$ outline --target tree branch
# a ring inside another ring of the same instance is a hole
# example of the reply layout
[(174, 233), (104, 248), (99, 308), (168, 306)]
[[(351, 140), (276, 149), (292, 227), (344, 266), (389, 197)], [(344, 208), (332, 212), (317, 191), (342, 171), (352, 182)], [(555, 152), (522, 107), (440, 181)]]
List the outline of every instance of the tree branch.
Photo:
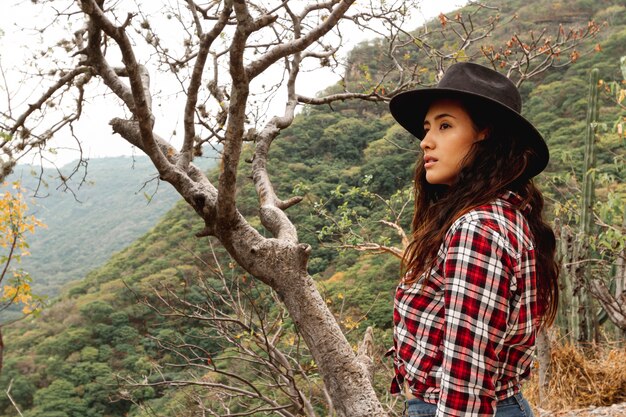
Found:
[(93, 0), (80, 0), (83, 11), (88, 14), (98, 27), (115, 40), (119, 47), (125, 67), (128, 73), (134, 105), (133, 113), (139, 123), (144, 152), (149, 156), (164, 179), (171, 178), (177, 175), (156, 143), (153, 136), (152, 128), (154, 124), (154, 117), (150, 108), (151, 98), (148, 98), (149, 92), (146, 83), (149, 78), (146, 71), (142, 70), (141, 66), (137, 63), (131, 43), (125, 32), (125, 27), (133, 16), (129, 15), (127, 20), (121, 27), (116, 27), (106, 17), (100, 6)]
[[(303, 197), (294, 197), (287, 201), (280, 201), (276, 195), (267, 170), (267, 160), (270, 147), (274, 139), (280, 134), (281, 130), (289, 126), (293, 121), (297, 103), (295, 89), (295, 84), (302, 59), (300, 53), (295, 53), (291, 62), (285, 58), (286, 64), (289, 71), (289, 77), (287, 83), (287, 101), (283, 117), (274, 116), (258, 136), (253, 160), (252, 173), (253, 179), (260, 202), (260, 216), (262, 223), (276, 238), (296, 244), (298, 240), (296, 228), (286, 216), (283, 210), (301, 201)], [(301, 35), (301, 20), (285, 6), (292, 19), (295, 40), (299, 39)]]
[(217, 213), (218, 224), (220, 228), (227, 229), (231, 227), (235, 220), (236, 206), (235, 200), (238, 165), (240, 158), (244, 133), (244, 129), (246, 105), (249, 92), (249, 80), (244, 67), (244, 53), (247, 40), (250, 34), (250, 28), (253, 22), (244, 0), (233, 0), (235, 13), (237, 20), (237, 25), (229, 51), (230, 62), (229, 69), (232, 80), (231, 97), (222, 161), (222, 170), (219, 180), (218, 190)]
[(376, 92), (368, 93), (353, 93), (348, 92), (344, 93), (339, 93), (321, 97), (308, 97), (300, 95), (297, 95), (297, 100), (299, 103), (316, 105), (329, 104), (338, 101), (343, 101), (353, 99), (359, 99), (372, 102), (381, 102), (388, 101), (390, 97), (385, 97)]
[(626, 292), (624, 293), (617, 299), (611, 295), (609, 290), (606, 285), (602, 280), (594, 279), (590, 283), (590, 289), (593, 295), (596, 297), (610, 317), (611, 321), (623, 331), (626, 331)]
[(358, 251), (377, 253), (391, 254), (392, 255), (399, 259), (403, 259), (404, 251), (397, 248), (378, 244), (371, 242), (366, 243), (351, 245), (347, 244), (338, 246), (341, 248), (345, 248), (354, 249)]
[[(34, 103), (30, 105), (26, 111), (19, 116), (9, 131), (9, 134), (13, 135), (20, 127), (23, 127), (25, 120), (36, 110), (40, 109), (43, 104), (57, 91), (64, 86), (70, 83), (77, 76), (89, 72), (90, 68), (83, 66), (79, 66), (63, 76), (52, 86)], [(9, 140), (5, 140), (0, 144), (0, 148), (4, 147)]]
[[(219, 19), (214, 26), (208, 33), (200, 35), (200, 44), (198, 53), (187, 92), (187, 98), (184, 111), (184, 123), (185, 133), (184, 142), (180, 152), (181, 156), (178, 165), (184, 170), (193, 158), (193, 148), (195, 137), (195, 131), (194, 118), (199, 89), (202, 81), (202, 76), (211, 45), (214, 41), (224, 29), (231, 13), (232, 9), (232, 2), (226, 2), (225, 6), (221, 13)], [(198, 21), (197, 25), (200, 27)]]
[(371, 326), (367, 328), (362, 341), (358, 349), (357, 356), (357, 360), (364, 368), (371, 382), (373, 379), (374, 366), (373, 360), (374, 350), (374, 346), (373, 329)]
[(304, 51), (307, 47), (331, 30), (344, 15), (348, 8), (353, 4), (355, 0), (341, 0), (327, 18), (319, 25), (303, 36), (290, 42), (281, 44), (273, 48), (257, 60), (253, 62), (246, 68), (246, 72), (249, 79), (253, 79), (274, 63), (280, 59), (293, 54)]
[[(93, 67), (97, 75), (101, 77), (107, 87), (109, 87), (114, 94), (122, 100), (130, 111), (134, 114), (135, 105), (132, 92), (119, 78), (115, 70), (110, 66), (102, 54), (101, 45), (102, 39), (101, 34), (102, 30), (96, 23), (95, 19), (89, 19), (87, 24), (88, 38), (87, 47), (76, 54), (82, 54), (86, 57), (82, 61), (83, 64)], [(82, 45), (82, 33), (85, 29), (84, 28), (76, 32), (77, 45)]]
[(19, 416), (23, 417), (23, 415), (18, 407), (18, 406), (12, 397), (10, 393), (12, 387), (13, 379), (11, 379), (9, 383), (9, 385), (6, 391), (6, 394), (10, 401), (13, 406), (19, 415)]
[(403, 228), (397, 223), (391, 222), (384, 220), (380, 220), (381, 223), (386, 225), (394, 229), (395, 229), (399, 236), (400, 236), (403, 249), (406, 249), (409, 245), (409, 240)]
[[(217, 190), (210, 182), (202, 171), (193, 164), (189, 164), (185, 171), (186, 175), (181, 172), (173, 181), (169, 181), (176, 189), (179, 193), (196, 211), (205, 221), (206, 227), (201, 233), (204, 236), (214, 234), (213, 226), (215, 219), (215, 206), (217, 198)], [(115, 118), (110, 121), (114, 133), (118, 134), (130, 143), (145, 152), (139, 125), (137, 121)], [(168, 164), (175, 167), (179, 157), (179, 155), (174, 147), (169, 144), (166, 140), (153, 133), (154, 142), (160, 149), (159, 151), (169, 159)]]
[[(198, 11), (199, 11), (195, 4), (193, 0), (187, 0), (187, 2), (189, 9), (192, 14), (194, 22), (196, 29), (196, 33), (198, 37), (198, 38), (202, 38), (203, 34), (203, 31), (201, 23), (198, 15)], [(221, 15), (220, 17), (219, 21), (221, 19)]]

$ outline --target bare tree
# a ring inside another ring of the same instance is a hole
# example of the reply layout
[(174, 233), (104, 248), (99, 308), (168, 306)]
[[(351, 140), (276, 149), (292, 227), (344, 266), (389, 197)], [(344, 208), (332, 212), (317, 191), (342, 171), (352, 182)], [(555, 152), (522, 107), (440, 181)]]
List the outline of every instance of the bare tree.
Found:
[[(317, 366), (281, 303), (274, 291), (230, 267), (221, 267), (219, 257), (212, 250), (213, 256), (209, 262), (194, 254), (203, 273), (199, 276), (193, 273), (183, 277), (184, 289), (179, 285), (159, 284), (149, 293), (135, 293), (138, 300), (168, 321), (197, 322), (198, 333), (187, 337), (168, 338), (152, 337), (159, 351), (175, 359), (173, 363), (155, 365), (151, 374), (138, 376), (120, 375), (126, 397), (133, 402), (133, 390), (148, 387), (197, 387), (211, 390), (210, 394), (187, 390), (190, 402), (194, 404), (198, 415), (241, 416), (263, 412), (286, 417), (302, 416), (317, 417), (314, 402), (326, 400), (325, 408), (331, 416), (333, 408), (329, 393), (319, 379)], [(361, 345), (362, 356), (370, 357), (365, 351), (371, 348), (371, 335)], [(174, 369), (183, 379), (170, 379), (165, 374)], [(193, 295), (196, 290), (202, 293), (202, 302)], [(139, 407), (148, 407), (138, 402)]]
[[(243, 269), (274, 290), (298, 328), (322, 376), (331, 408), (340, 416), (382, 416), (386, 414), (371, 385), (367, 356), (355, 354), (306, 270), (311, 248), (299, 242), (297, 230), (285, 211), (302, 200), (298, 196), (282, 199), (276, 195), (267, 168), (270, 147), (281, 131), (292, 124), (298, 103), (327, 104), (338, 100), (355, 99), (383, 102), (402, 91), (434, 80), (424, 77), (424, 68), (441, 74), (451, 62), (473, 58), (469, 47), (489, 35), (499, 21), (495, 12), (479, 22), (472, 15), (440, 16), (440, 24), (414, 32), (406, 29), (409, 13), (419, 5), (409, 0), (355, 4), (354, 0), (274, 1), (219, 0), (203, 2), (188, 0), (171, 1), (169, 6), (154, 2), (106, 2), (102, 0), (46, 1), (72, 37), (57, 43), (57, 61), (34, 75), (38, 83), (52, 77), (44, 92), (23, 109), (10, 103), (4, 114), (6, 135), (0, 145), (4, 174), (8, 173), (23, 152), (46, 146), (51, 137), (63, 127), (71, 127), (82, 116), (87, 87), (104, 88), (112, 106), (119, 105), (121, 114), (110, 121), (114, 132), (149, 156), (161, 179), (170, 183), (204, 222), (205, 228), (197, 233), (197, 237), (215, 236)], [(307, 97), (298, 93), (297, 82), (301, 69), (310, 61), (338, 69), (337, 54), (345, 40), (346, 25), (385, 36), (383, 65), (372, 75), (370, 86), (363, 91), (344, 81), (343, 90), (324, 97)], [(183, 143), (178, 150), (154, 131), (157, 117), (151, 81), (160, 69), (179, 86), (183, 96)], [(237, 181), (244, 142), (250, 142), (254, 149), (250, 173), (258, 195), (260, 220), (270, 237), (260, 234), (237, 209)], [(192, 162), (205, 144), (219, 144), (222, 150), (219, 180), (214, 184)], [(254, 106), (255, 92), (268, 92), (270, 97), (279, 93), (279, 86), (287, 90), (283, 114), (267, 119), (262, 106)], [(435, 47), (433, 41), (435, 34), (454, 39), (452, 51)], [(280, 383), (303, 411), (307, 409), (306, 402), (284, 380)], [(595, 33), (591, 30), (577, 37), (562, 40), (566, 45), (576, 44)], [(528, 55), (526, 63), (554, 53), (550, 47), (534, 57)], [(523, 76), (533, 68), (506, 62)], [(476, 4), (474, 10), (490, 12), (489, 8)], [(183, 38), (183, 46), (171, 44), (173, 39)]]

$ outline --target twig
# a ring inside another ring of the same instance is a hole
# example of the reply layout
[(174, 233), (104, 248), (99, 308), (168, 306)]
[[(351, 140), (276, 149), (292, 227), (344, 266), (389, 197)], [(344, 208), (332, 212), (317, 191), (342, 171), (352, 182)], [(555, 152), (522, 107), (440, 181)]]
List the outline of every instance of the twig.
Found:
[(12, 387), (13, 379), (11, 379), (11, 380), (8, 387), (6, 391), (6, 394), (13, 406), (21, 417), (23, 417), (23, 415), (19, 409), (16, 403), (10, 394), (10, 391)]

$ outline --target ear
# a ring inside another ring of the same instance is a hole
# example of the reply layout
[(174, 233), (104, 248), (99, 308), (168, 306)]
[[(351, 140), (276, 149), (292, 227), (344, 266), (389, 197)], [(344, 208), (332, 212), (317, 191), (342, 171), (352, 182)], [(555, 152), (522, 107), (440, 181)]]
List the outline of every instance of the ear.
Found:
[(477, 137), (477, 141), (481, 141), (489, 137), (490, 133), (490, 129), (488, 128), (484, 128), (482, 131), (478, 132)]

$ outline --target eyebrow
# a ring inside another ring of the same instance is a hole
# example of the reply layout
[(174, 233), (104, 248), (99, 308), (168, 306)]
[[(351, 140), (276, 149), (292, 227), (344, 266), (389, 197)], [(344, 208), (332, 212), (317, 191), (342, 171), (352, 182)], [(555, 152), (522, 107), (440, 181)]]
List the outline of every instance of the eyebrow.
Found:
[[(450, 117), (456, 119), (456, 117), (450, 114), (446, 113), (441, 113), (443, 114), (439, 114), (436, 116), (434, 118), (435, 121), (441, 119), (441, 118)], [(429, 124), (431, 123), (427, 120), (424, 120), (424, 124), (428, 123)]]

